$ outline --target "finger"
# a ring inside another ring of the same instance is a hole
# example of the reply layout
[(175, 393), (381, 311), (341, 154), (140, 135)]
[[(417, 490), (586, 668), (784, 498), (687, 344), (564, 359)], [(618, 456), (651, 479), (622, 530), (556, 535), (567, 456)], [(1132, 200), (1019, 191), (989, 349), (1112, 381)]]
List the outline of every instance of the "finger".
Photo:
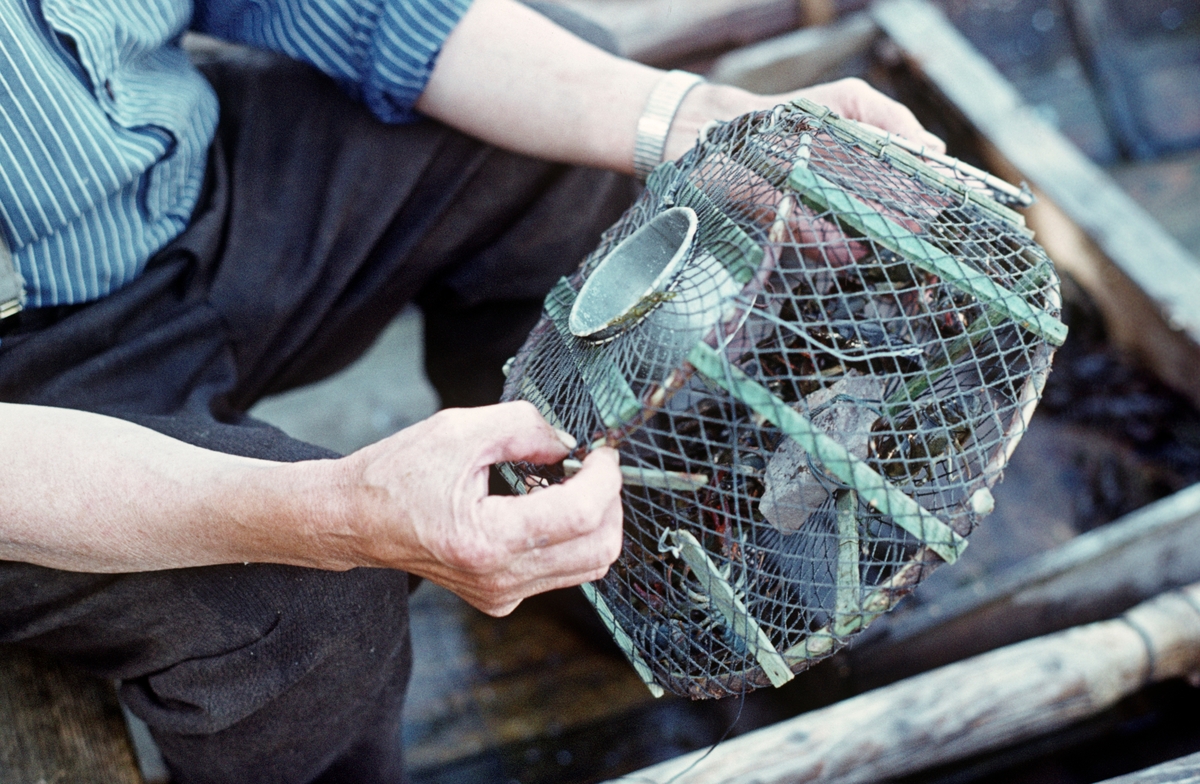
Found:
[(607, 575), (608, 567), (598, 569), (536, 581), (525, 584), (520, 591), (511, 598), (498, 599), (494, 596), (485, 598), (481, 596), (477, 599), (467, 596), (462, 597), (470, 604), (485, 613), (494, 617), (503, 617), (511, 613), (526, 598), (550, 591), (576, 587), (589, 582), (595, 582)]
[(922, 128), (920, 135), (917, 141), (939, 155), (945, 155), (947, 148), (945, 141), (934, 134)]
[(458, 586), (456, 593), (477, 608), (489, 614), (496, 615), (509, 613), (523, 598), (547, 591), (574, 586), (603, 578), (620, 553), (621, 532), (618, 518), (610, 533), (592, 535), (553, 547), (532, 550), (516, 557), (504, 574), (480, 584)]
[(514, 497), (490, 496), (481, 500), (483, 519), (495, 519), (497, 529), (507, 534), (507, 545), (510, 552), (519, 553), (537, 547), (547, 547), (590, 533), (600, 526), (613, 508), (619, 509), (621, 482), (617, 453), (610, 449), (596, 449), (585, 459), (579, 472), (566, 482), (545, 489), (537, 493)]
[(516, 555), (510, 567), (511, 573), (525, 580), (559, 579), (608, 568), (619, 556), (623, 541), (623, 531), (621, 509), (618, 502), (605, 510), (600, 523), (593, 531), (567, 540), (555, 545), (527, 549)]
[(474, 605), (479, 609), (489, 616), (497, 618), (502, 618), (511, 614), (520, 604), (524, 597), (523, 598), (512, 602), (497, 606), (487, 605), (484, 606)]
[(574, 575), (551, 578), (530, 584), (528, 592), (523, 598), (561, 589), (577, 587), (585, 583), (596, 582), (604, 578), (608, 571), (607, 567), (593, 571), (583, 572)]
[(598, 581), (605, 577), (609, 569), (609, 564), (598, 568), (529, 580), (523, 582), (512, 590), (501, 595), (493, 593), (476, 595), (470, 594), (459, 594), (471, 605), (490, 615), (500, 617), (509, 613), (526, 598), (549, 591), (580, 586), (584, 583)]
[(546, 421), (533, 405), (525, 401), (514, 401), (497, 405), (463, 410), (470, 419), (466, 426), (473, 429), (472, 435), (483, 447), (482, 459), (490, 463), (510, 461), (521, 461), (535, 463), (552, 463), (561, 460), (576, 447), (575, 439), (566, 433), (555, 429)]
[[(623, 539), (622, 512), (619, 495), (614, 495), (611, 501), (598, 511), (600, 522), (593, 530), (552, 545), (538, 546), (536, 542), (512, 543), (511, 547), (518, 548), (506, 561), (500, 571), (489, 575), (479, 575), (465, 582), (459, 581), (455, 591), (474, 606), (492, 615), (510, 611), (515, 602), (533, 594), (562, 587), (566, 587), (601, 578), (619, 555)], [(496, 520), (496, 529), (505, 530), (508, 526), (502, 521)], [(496, 499), (500, 501), (515, 501), (521, 499)]]
[(945, 144), (941, 139), (927, 131), (908, 107), (873, 88), (861, 79), (850, 78), (809, 88), (815, 100), (826, 104), (844, 116), (903, 137), (919, 145), (924, 145), (939, 155), (945, 153)]

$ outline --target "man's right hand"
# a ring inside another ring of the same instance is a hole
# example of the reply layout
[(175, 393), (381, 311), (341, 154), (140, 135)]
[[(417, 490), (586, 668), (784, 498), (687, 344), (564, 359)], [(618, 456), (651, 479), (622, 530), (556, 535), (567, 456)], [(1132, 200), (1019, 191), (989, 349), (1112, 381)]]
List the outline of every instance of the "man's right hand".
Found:
[(351, 499), (335, 547), (345, 551), (349, 563), (399, 567), (443, 585), (489, 615), (506, 615), (529, 595), (601, 578), (620, 552), (622, 534), (621, 481), (616, 453), (609, 449), (596, 450), (585, 459), (582, 470), (568, 481), (524, 496), (488, 496), (488, 467), (499, 461), (550, 463), (562, 460), (570, 451), (569, 436), (558, 434), (529, 403), (519, 402), (472, 409), (449, 409), (339, 461), (345, 497)]

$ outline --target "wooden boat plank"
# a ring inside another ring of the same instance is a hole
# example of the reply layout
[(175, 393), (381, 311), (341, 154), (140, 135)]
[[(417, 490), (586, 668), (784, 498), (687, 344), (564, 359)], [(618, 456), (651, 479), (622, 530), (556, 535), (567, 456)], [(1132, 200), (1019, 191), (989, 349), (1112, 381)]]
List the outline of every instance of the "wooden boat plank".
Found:
[(1099, 784), (1200, 784), (1200, 753), (1190, 755), (1140, 771), (1119, 777), (1105, 780)]

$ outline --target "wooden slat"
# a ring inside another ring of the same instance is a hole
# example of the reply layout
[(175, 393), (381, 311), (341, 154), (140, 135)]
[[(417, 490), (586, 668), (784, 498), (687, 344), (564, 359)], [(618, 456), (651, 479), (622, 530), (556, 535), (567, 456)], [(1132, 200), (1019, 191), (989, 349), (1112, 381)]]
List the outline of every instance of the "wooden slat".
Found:
[(559, 3), (608, 28), (616, 37), (622, 53), (634, 59), (657, 65), (675, 65), (699, 54), (726, 50), (761, 40), (799, 26), (802, 21), (800, 3), (795, 0), (657, 0), (555, 0)]
[(859, 524), (857, 513), (858, 497), (856, 491), (848, 490), (839, 495), (836, 502), (838, 529), (838, 556), (836, 574), (836, 594), (833, 632), (836, 637), (846, 636), (862, 627), (866, 620), (862, 606), (862, 592), (860, 540), (858, 528)]
[(111, 685), (42, 655), (8, 647), (0, 649), (0, 779), (6, 784), (42, 784), (46, 782), (70, 782), (74, 784), (143, 784), (115, 693)]
[(729, 740), (716, 747), (680, 757), (624, 777), (621, 782), (689, 784), (863, 784), (891, 779), (1054, 732), (1102, 711), (1149, 683), (1189, 675), (1200, 669), (1200, 584), (1140, 604), (1120, 619), (1087, 625), (991, 652)]
[(583, 583), (580, 587), (588, 600), (596, 610), (602, 621), (618, 646), (626, 656), (651, 693), (656, 698), (663, 696), (664, 692), (663, 688), (655, 682), (652, 671), (638, 651), (629, 635), (619, 623), (601, 594), (593, 583)]
[(874, 19), (905, 56), (908, 62), (952, 103), (983, 138), (993, 168), (1006, 179), (1025, 178), (1041, 200), (1029, 213), (1028, 222), (1057, 264), (1074, 275), (1103, 308), (1113, 341), (1143, 357), (1164, 381), (1200, 403), (1200, 375), (1194, 371), (1200, 363), (1200, 264), (1100, 169), (1020, 99), (1013, 87), (926, 0), (887, 0), (874, 6)]
[(836, 73), (846, 61), (866, 51), (879, 36), (879, 29), (868, 14), (862, 13), (825, 27), (811, 27), (795, 31), (730, 52), (717, 60), (707, 76), (711, 81), (738, 86), (759, 94), (778, 94), (819, 82), (832, 73)]
[(1200, 221), (1196, 221), (1197, 207), (1200, 203), (1200, 148), (1190, 152), (1155, 161), (1121, 165), (1108, 169), (1110, 176), (1195, 256), (1200, 257)]
[(755, 617), (749, 612), (738, 593), (725, 578), (696, 538), (685, 529), (672, 532), (675, 544), (679, 549), (680, 557), (687, 563), (714, 607), (729, 628), (742, 639), (773, 685), (777, 688), (792, 680), (794, 676), (787, 663), (774, 646), (766, 632), (759, 626)]
[(1099, 784), (1200, 784), (1200, 753), (1190, 755), (1134, 773), (1106, 780)]

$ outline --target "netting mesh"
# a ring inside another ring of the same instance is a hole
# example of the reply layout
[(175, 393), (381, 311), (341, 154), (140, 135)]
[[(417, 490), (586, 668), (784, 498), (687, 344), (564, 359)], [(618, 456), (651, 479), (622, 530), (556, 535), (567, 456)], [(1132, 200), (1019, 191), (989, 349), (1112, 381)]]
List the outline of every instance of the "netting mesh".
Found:
[[(622, 555), (604, 579), (586, 590), (642, 677), (680, 695), (717, 697), (783, 681), (834, 651), (914, 588), (936, 565), (956, 558), (976, 522), (992, 508), (990, 493), (1038, 400), (1055, 346), (1063, 340), (1057, 277), (1018, 216), (994, 201), (979, 180), (932, 164), (811, 105), (791, 105), (715, 127), (679, 162), (658, 167), (640, 200), (604, 236), (599, 247), (547, 297), (545, 313), (511, 367), (504, 399), (526, 399), (583, 445), (575, 459), (600, 442), (620, 450), (624, 478), (625, 543)], [(510, 464), (504, 473), (519, 491), (564, 480), (574, 463), (553, 466)]]

